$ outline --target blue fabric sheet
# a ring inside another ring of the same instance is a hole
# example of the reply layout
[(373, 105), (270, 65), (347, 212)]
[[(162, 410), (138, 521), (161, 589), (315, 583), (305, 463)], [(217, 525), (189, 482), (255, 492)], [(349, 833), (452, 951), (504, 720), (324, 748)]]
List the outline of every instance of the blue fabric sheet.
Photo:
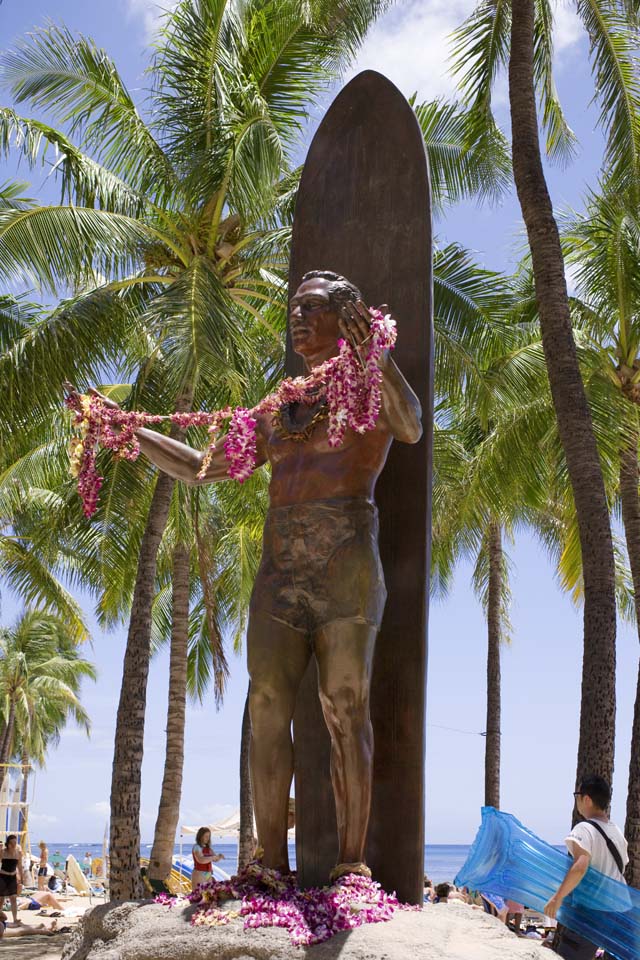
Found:
[[(455, 884), (476, 890), (489, 889), (504, 897), (541, 911), (560, 885), (571, 863), (571, 859), (532, 833), (513, 816), (490, 807), (483, 807), (482, 822), (466, 862), (457, 875)], [(563, 902), (557, 917), (565, 926), (606, 950), (618, 960), (640, 960), (640, 891), (607, 877), (590, 867), (580, 884)]]

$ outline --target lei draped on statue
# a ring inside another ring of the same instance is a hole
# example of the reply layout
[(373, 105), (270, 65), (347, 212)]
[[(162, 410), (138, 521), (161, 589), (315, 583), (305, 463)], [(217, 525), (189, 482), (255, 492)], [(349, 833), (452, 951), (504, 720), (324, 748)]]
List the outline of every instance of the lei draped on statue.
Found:
[(209, 444), (197, 477), (205, 479), (224, 420), (230, 421), (223, 443), (229, 477), (242, 483), (254, 472), (257, 458), (256, 426), (259, 415), (278, 412), (284, 405), (298, 403), (311, 406), (323, 400), (328, 408), (327, 442), (334, 448), (342, 445), (347, 427), (361, 434), (374, 428), (380, 411), (382, 374), (379, 361), (384, 351), (394, 347), (397, 331), (393, 317), (371, 308), (370, 334), (364, 344), (364, 357), (344, 339), (338, 339), (339, 353), (313, 369), (308, 376), (283, 379), (276, 390), (252, 408), (238, 407), (233, 410), (229, 407), (211, 412), (197, 411), (166, 416), (108, 408), (99, 396), (73, 394), (64, 401), (74, 414), (74, 423), (80, 433), (70, 443), (71, 472), (78, 480), (78, 490), (86, 517), (91, 517), (97, 508), (99, 492), (103, 482), (97, 470), (96, 457), (100, 447), (111, 450), (117, 457), (134, 461), (139, 455), (141, 447), (134, 432), (139, 428), (169, 421), (183, 429), (196, 426), (208, 426)]

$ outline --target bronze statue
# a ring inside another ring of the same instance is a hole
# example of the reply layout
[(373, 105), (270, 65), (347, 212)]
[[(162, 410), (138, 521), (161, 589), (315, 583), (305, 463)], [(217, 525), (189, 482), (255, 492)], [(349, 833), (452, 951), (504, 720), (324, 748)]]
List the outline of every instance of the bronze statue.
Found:
[[(415, 444), (422, 435), (420, 402), (387, 351), (380, 362), (383, 373), (381, 410), (374, 429), (361, 435), (349, 429), (341, 446), (332, 448), (327, 441), (327, 406), (320, 395), (316, 404), (287, 404), (275, 415), (262, 415), (257, 422), (257, 465), (271, 464), (270, 505), (264, 529), (262, 562), (253, 588), (247, 639), (250, 696), (252, 781), (258, 837), (265, 866), (288, 872), (287, 840), (289, 794), (293, 773), (292, 719), (298, 689), (313, 650), (317, 658), (320, 700), (331, 739), (331, 774), (337, 814), (340, 853), (332, 878), (351, 872), (370, 873), (363, 860), (371, 800), (373, 740), (369, 711), (369, 692), (375, 643), (387, 596), (378, 550), (378, 519), (373, 493), (393, 439)], [(343, 277), (329, 271), (307, 272), (290, 303), (289, 322), (293, 348), (310, 370), (338, 352), (337, 341), (342, 336), (360, 351), (369, 337), (370, 314), (358, 289)], [(145, 428), (136, 431), (143, 453), (163, 471), (190, 484), (214, 482), (226, 479), (228, 466), (222, 446), (217, 447), (204, 479), (197, 479), (204, 455), (184, 444)]]

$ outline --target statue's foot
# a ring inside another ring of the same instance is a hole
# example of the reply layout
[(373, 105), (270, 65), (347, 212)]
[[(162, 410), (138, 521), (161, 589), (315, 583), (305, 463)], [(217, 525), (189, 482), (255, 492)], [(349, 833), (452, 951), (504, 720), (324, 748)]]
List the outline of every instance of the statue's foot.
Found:
[(330, 879), (332, 883), (341, 878), (350, 874), (354, 874), (368, 878), (371, 878), (372, 874), (370, 868), (363, 862), (345, 862), (336, 865), (330, 874)]

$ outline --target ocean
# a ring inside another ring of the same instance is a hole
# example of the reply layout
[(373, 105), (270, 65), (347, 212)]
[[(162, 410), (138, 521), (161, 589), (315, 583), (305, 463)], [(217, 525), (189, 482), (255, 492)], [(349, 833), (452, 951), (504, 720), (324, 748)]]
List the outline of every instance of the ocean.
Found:
[[(425, 872), (435, 883), (447, 881), (452, 881), (467, 857), (470, 845), (457, 844), (459, 845), (426, 845), (425, 850)], [(72, 853), (80, 864), (88, 851), (92, 857), (102, 857), (102, 843), (68, 843), (52, 841), (48, 843), (50, 863), (54, 860), (57, 852), (62, 860)], [(233, 842), (215, 842), (213, 846), (216, 852), (223, 854), (225, 859), (219, 862), (218, 866), (231, 875), (237, 871), (237, 844)], [(181, 854), (189, 859), (193, 838), (185, 838)], [(295, 844), (289, 843), (289, 855), (291, 866), (295, 868)], [(141, 856), (150, 857), (151, 843), (143, 843), (141, 847)], [(180, 844), (175, 844), (174, 855), (179, 856), (181, 851)], [(35, 856), (37, 847), (32, 846), (32, 852)]]

